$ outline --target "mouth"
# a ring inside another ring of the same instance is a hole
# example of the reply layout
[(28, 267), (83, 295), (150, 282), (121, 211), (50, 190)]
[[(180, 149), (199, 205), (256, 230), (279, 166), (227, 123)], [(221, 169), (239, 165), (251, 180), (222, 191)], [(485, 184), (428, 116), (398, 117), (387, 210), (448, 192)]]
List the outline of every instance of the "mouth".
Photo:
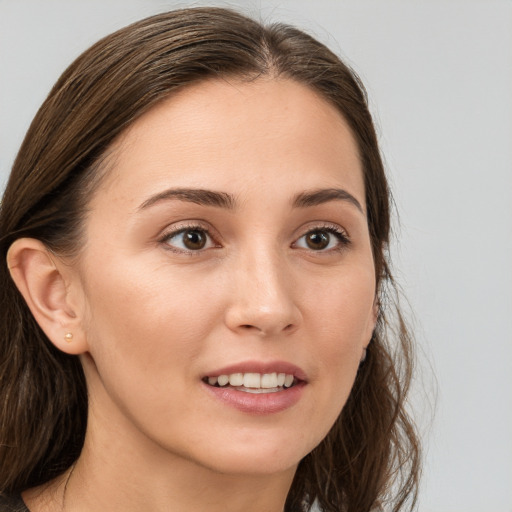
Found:
[(296, 365), (283, 361), (257, 361), (253, 360), (236, 363), (216, 370), (211, 370), (201, 378), (202, 384), (209, 395), (219, 402), (247, 414), (263, 416), (282, 412), (295, 406), (305, 394), (305, 390), (308, 380), (306, 373)]
[(230, 389), (243, 392), (256, 394), (267, 393), (274, 393), (286, 390), (299, 384), (302, 381), (293, 374), (272, 372), (273, 373), (260, 373), (249, 372), (245, 373), (239, 373), (223, 374), (216, 376), (207, 376), (203, 378), (203, 382), (212, 387)]

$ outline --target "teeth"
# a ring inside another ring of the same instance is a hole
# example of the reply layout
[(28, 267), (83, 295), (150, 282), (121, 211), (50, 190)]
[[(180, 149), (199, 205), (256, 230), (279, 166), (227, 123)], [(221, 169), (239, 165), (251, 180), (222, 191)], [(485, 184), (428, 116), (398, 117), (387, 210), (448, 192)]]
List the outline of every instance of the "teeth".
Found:
[(261, 380), (261, 388), (273, 388), (277, 387), (277, 376), (276, 372), (271, 374), (266, 374), (262, 375)]
[(244, 375), (241, 373), (234, 373), (236, 374), (231, 374), (229, 377), (229, 384), (232, 386), (242, 386), (244, 383)]
[(249, 388), (258, 388), (262, 387), (261, 384), (261, 375), (257, 373), (248, 373), (244, 374), (243, 382), (243, 386)]
[(208, 377), (207, 381), (209, 385), (223, 387), (229, 385), (233, 387), (243, 387), (248, 389), (259, 390), (257, 389), (275, 390), (283, 387), (288, 388), (292, 386), (295, 380), (292, 374), (277, 373), (272, 373), (267, 374), (251, 373), (236, 373), (228, 375), (224, 374), (217, 377)]
[(224, 386), (228, 384), (229, 380), (229, 376), (227, 375), (221, 375), (217, 378), (219, 386)]
[(293, 375), (291, 375), (287, 374), (285, 378), (284, 386), (287, 387), (291, 387), (293, 383), (294, 378)]
[(282, 388), (255, 388), (237, 387), (236, 390), (241, 391), (248, 393), (255, 394), (265, 394), (277, 392), (282, 391)]

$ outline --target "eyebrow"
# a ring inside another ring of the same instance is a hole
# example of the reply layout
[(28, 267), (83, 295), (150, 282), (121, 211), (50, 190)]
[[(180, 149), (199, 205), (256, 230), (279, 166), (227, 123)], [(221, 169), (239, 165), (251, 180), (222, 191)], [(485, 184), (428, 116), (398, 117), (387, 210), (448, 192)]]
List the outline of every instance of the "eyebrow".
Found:
[[(159, 202), (167, 200), (178, 200), (195, 203), (204, 206), (211, 206), (233, 210), (236, 206), (236, 199), (232, 194), (204, 189), (188, 188), (178, 188), (176, 189), (169, 189), (152, 196), (145, 201), (139, 206), (138, 210), (144, 210)], [(345, 201), (355, 206), (360, 212), (364, 214), (363, 208), (358, 200), (351, 194), (344, 189), (330, 188), (303, 192), (295, 196), (292, 201), (293, 208), (305, 208), (320, 205), (332, 201)]]
[(339, 200), (348, 202), (355, 206), (360, 212), (364, 214), (363, 208), (358, 200), (350, 193), (343, 189), (333, 188), (321, 189), (312, 191), (308, 191), (298, 194), (294, 199), (293, 206), (297, 208), (303, 208), (320, 205), (324, 203), (336, 200)]
[(180, 188), (176, 189), (169, 189), (150, 197), (140, 205), (139, 210), (143, 210), (161, 201), (175, 199), (205, 206), (211, 206), (229, 209), (234, 209), (236, 202), (233, 195), (223, 192), (218, 192), (204, 189), (186, 188)]

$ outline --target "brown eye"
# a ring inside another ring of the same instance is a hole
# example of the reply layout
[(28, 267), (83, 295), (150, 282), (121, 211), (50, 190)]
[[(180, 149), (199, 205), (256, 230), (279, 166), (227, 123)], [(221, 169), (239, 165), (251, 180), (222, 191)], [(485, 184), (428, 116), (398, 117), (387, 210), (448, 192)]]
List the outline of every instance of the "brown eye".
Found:
[(305, 242), (308, 248), (315, 250), (321, 250), (326, 248), (329, 244), (332, 235), (330, 233), (323, 231), (315, 231), (309, 233), (305, 235)]
[(201, 231), (197, 230), (187, 230), (183, 232), (183, 242), (186, 248), (193, 250), (198, 250), (203, 248), (206, 244), (207, 239), (205, 233)]
[(298, 248), (307, 249), (311, 251), (322, 252), (326, 252), (337, 249), (341, 249), (349, 245), (350, 241), (344, 231), (336, 227), (321, 227), (323, 228), (314, 229), (306, 233), (297, 240), (293, 245)]
[(199, 228), (188, 228), (186, 229), (182, 229), (174, 233), (167, 236), (164, 241), (168, 245), (175, 249), (183, 251), (199, 251), (203, 249), (208, 248), (213, 245), (212, 241), (207, 231)]

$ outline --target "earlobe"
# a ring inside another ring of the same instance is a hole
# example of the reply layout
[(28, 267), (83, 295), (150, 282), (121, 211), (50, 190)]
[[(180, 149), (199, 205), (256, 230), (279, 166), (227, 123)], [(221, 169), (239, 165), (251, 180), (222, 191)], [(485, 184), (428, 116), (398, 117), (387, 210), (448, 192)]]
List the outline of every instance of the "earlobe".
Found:
[(380, 312), (380, 302), (376, 296), (373, 304), (371, 321), (369, 322), (367, 336), (366, 334), (367, 342), (363, 347), (361, 356), (360, 363), (362, 363), (366, 360), (368, 347), (372, 341), (376, 329), (379, 316)]
[(50, 341), (59, 349), (70, 354), (79, 354), (87, 351), (87, 345), (82, 326), (82, 313), (79, 309), (79, 305), (71, 300), (69, 292), (69, 284), (66, 279), (65, 267), (47, 248), (41, 241), (30, 238), (22, 238), (15, 241), (9, 249), (7, 256), (7, 263), (13, 280), (25, 300), (35, 319)]
[(376, 296), (373, 303), (371, 311), (369, 311), (367, 324), (366, 327), (366, 333), (365, 337), (368, 344), (371, 339), (376, 328), (380, 312), (380, 302)]

